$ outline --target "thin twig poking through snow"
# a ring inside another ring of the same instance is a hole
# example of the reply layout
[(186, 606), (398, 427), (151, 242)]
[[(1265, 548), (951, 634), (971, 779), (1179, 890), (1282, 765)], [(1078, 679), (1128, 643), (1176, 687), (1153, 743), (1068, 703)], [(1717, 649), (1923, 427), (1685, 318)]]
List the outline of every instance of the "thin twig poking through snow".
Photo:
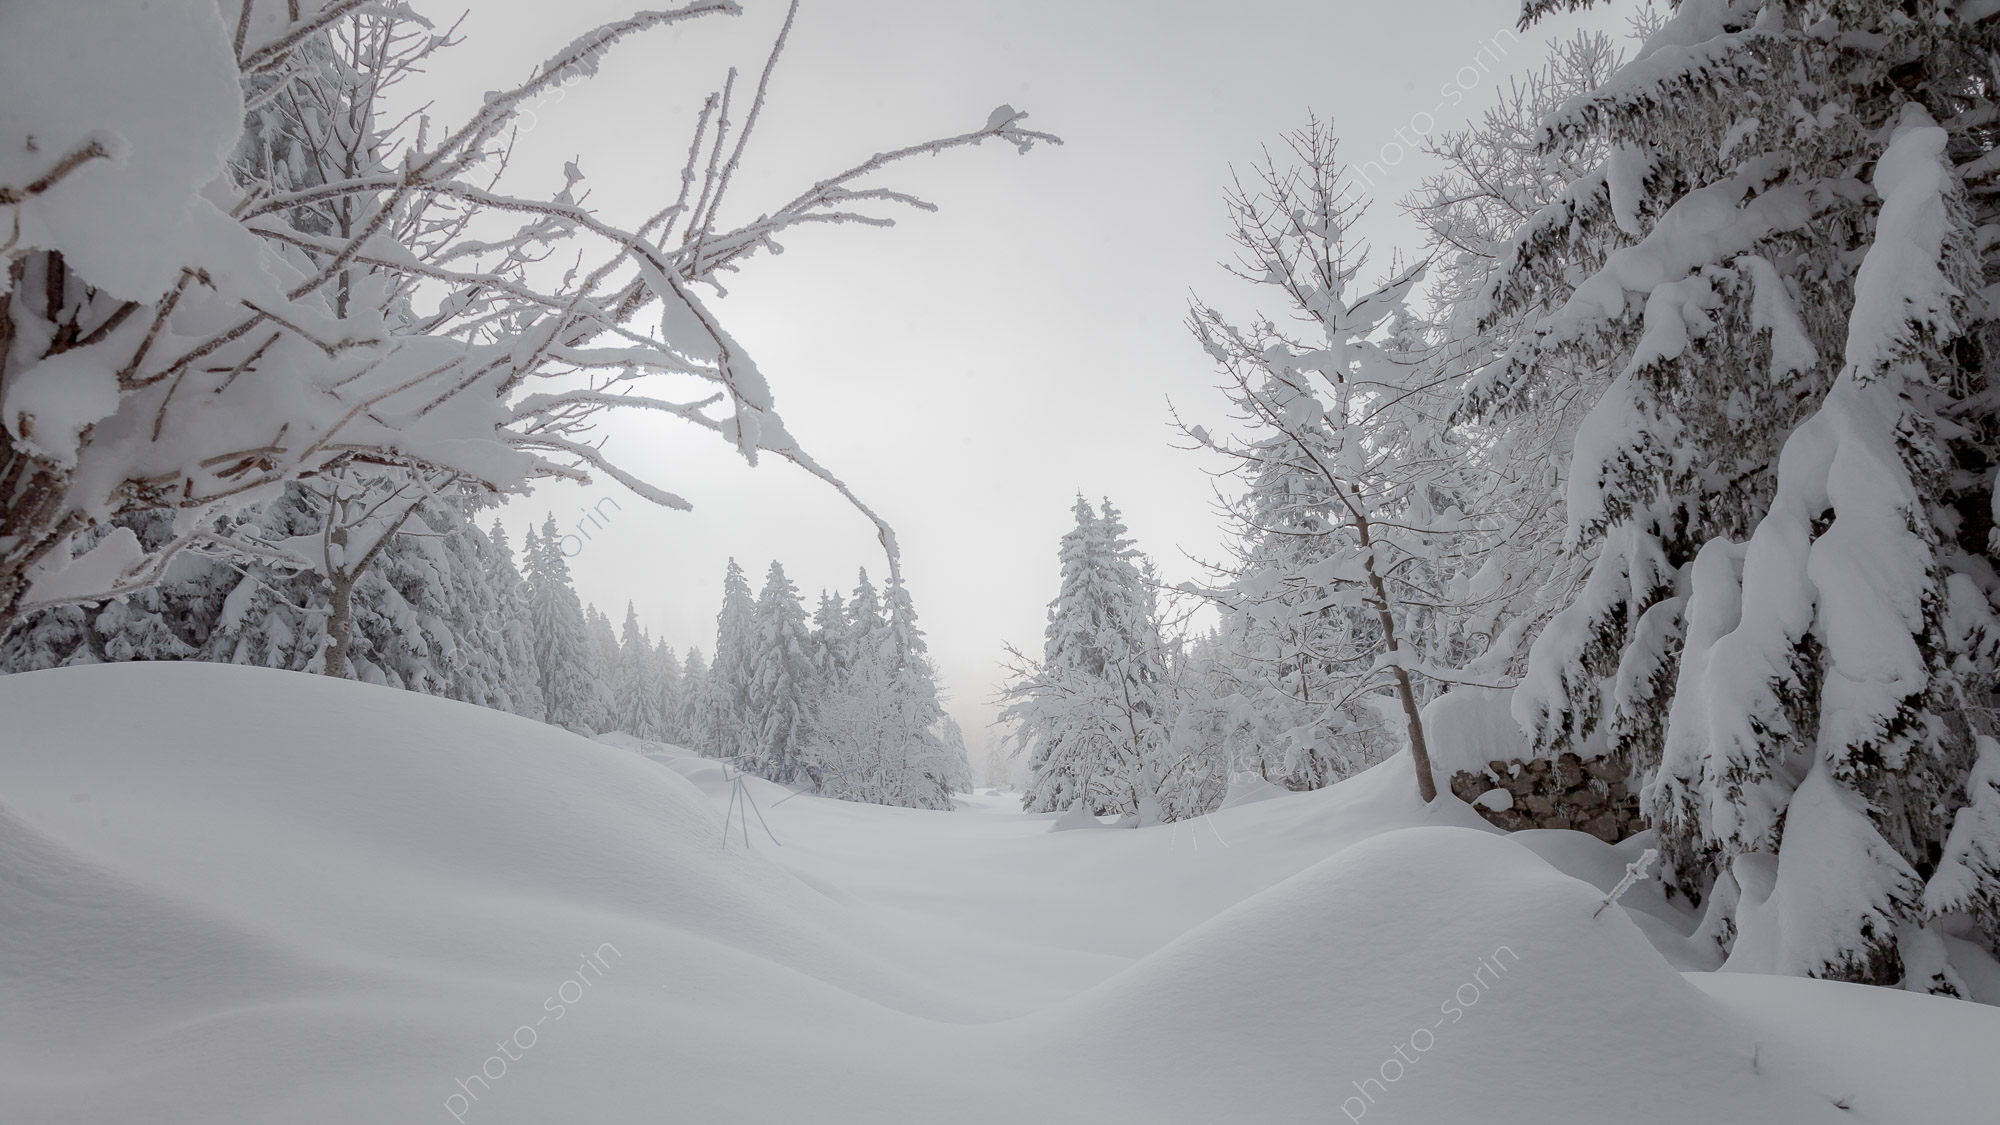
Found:
[(1639, 859), (1628, 865), (1622, 879), (1609, 893), (1592, 916), (1596, 917), (1616, 901), (1637, 882), (1647, 877), (1648, 870), (1658, 856), (1658, 849), (1648, 848), (1642, 854)]

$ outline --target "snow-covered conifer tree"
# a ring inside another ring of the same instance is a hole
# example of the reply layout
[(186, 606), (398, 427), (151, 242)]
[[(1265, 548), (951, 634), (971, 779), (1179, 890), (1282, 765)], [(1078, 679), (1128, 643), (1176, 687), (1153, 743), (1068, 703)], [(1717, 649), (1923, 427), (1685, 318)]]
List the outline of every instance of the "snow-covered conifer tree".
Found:
[(846, 605), (838, 593), (823, 590), (813, 618), (812, 639), (815, 664), (822, 682), (829, 686), (836, 685), (844, 678), (846, 669), (851, 660), (850, 641), (850, 621)]
[[(511, 650), (504, 632), (506, 591), (520, 584), (509, 560), (496, 559), (492, 543), (472, 522), (468, 509), (479, 497), (462, 489), (433, 497), (406, 518), (399, 533), (381, 540), (373, 561), (350, 574), (348, 655), (350, 672), (359, 679), (497, 708), (522, 709), (539, 718), (533, 659), (521, 633), (519, 650)], [(100, 661), (190, 659), (319, 672), (329, 648), (329, 586), (321, 572), (256, 561), (246, 564), (187, 550), (157, 584), (89, 607), (59, 607), (44, 613), (83, 624), (71, 648), (32, 666)], [(227, 517), (218, 534), (267, 543), (325, 542), (325, 498), (292, 484), (274, 502)], [(175, 533), (163, 513), (137, 513), (118, 522), (150, 547)], [(41, 635), (43, 613), (27, 619), (26, 634)]]
[[(1982, 822), (1978, 773), (1996, 667), (1991, 501), (2000, 427), (1989, 388), (1996, 335), (1981, 291), (2000, 263), (1982, 229), (2000, 215), (1992, 179), (1988, 62), (2000, 48), (2000, 27), (1988, 5), (1686, 1), (1617, 74), (1546, 121), (1546, 152), (1600, 143), (1610, 152), (1518, 231), (1480, 309), (1485, 325), (1519, 324), (1503, 354), (1468, 385), (1468, 407), (1496, 420), (1526, 416), (1594, 365), (1613, 374), (1577, 431), (1566, 505), (1571, 549), (1596, 552), (1586, 585), (1535, 641), (1514, 712), (1545, 752), (1573, 748), (1628, 762), (1668, 858), (1668, 884), (1687, 897), (1708, 897), (1733, 967), (1959, 991), (1937, 935), (1992, 893), (1979, 862), (1939, 861)], [(2000, 949), (1988, 914), (1980, 940)], [(1529, 19), (1557, 5), (1532, 0)]]
[(613, 681), (622, 656), (622, 650), (618, 632), (607, 615), (596, 608), (594, 603), (585, 605), (585, 627), (597, 652), (600, 665), (610, 673), (607, 682)]
[(814, 709), (809, 749), (812, 775), (821, 794), (847, 800), (949, 811), (952, 793), (971, 789), (971, 771), (961, 738), (952, 742), (953, 726), (943, 709), (934, 666), (925, 654), (926, 646), (908, 590), (893, 573), (882, 598), (863, 570), (852, 604), (837, 618), (838, 597), (822, 598), (819, 635), (831, 638), (824, 649), (838, 652), (839, 678), (823, 685)]
[(711, 701), (712, 679), (709, 668), (699, 646), (690, 649), (683, 663), (678, 715), (679, 745), (711, 757), (720, 756), (712, 724), (714, 716)]
[(876, 651), (886, 642), (889, 624), (877, 589), (869, 578), (866, 569), (861, 568), (853, 597), (847, 608), (846, 655), (850, 661), (857, 660)]
[(689, 743), (682, 723), (684, 681), (680, 659), (673, 648), (662, 639), (657, 644), (652, 657), (654, 672), (653, 692), (655, 697), (661, 740), (687, 747)]
[(1013, 679), (1005, 689), (1003, 720), (1014, 723), (1017, 744), (1030, 753), (1032, 780), (1022, 800), (1029, 812), (1062, 811), (1079, 804), (1094, 813), (1132, 813), (1149, 822), (1176, 814), (1161, 803), (1173, 713), (1153, 591), (1142, 570), (1138, 553), (1115, 509), (1106, 501), (1101, 516), (1080, 496), (1074, 508), (1076, 524), (1059, 543), (1061, 589), (1050, 605), (1042, 658), (1032, 663), (1014, 649)]
[[(529, 588), (516, 566), (502, 523), (496, 519), (486, 537), (490, 547), (487, 557), (487, 580), (494, 592), (496, 617), (481, 622), (481, 631), (493, 647), (504, 651), (509, 675), (507, 687), (513, 713), (541, 721), (547, 717), (541, 694), (539, 665), (533, 640)], [(524, 541), (524, 553), (531, 554), (536, 548), (532, 528)]]
[(811, 709), (823, 685), (814, 658), (811, 632), (798, 592), (778, 561), (773, 561), (755, 605), (749, 680), (746, 693), (746, 711), (752, 723), (754, 749), (745, 759), (744, 768), (783, 785), (809, 781), (807, 747), (811, 732)]
[(474, 522), (472, 509), (484, 499), (479, 493), (456, 487), (427, 503), (404, 530), (393, 569), (406, 573), (417, 598), (418, 627), (440, 664), (439, 693), (447, 697), (506, 711), (517, 711), (516, 693), (525, 678), (497, 625), (504, 602), (502, 590), (493, 583), (492, 543)]
[(529, 617), (540, 676), (540, 690), (548, 722), (587, 734), (606, 728), (614, 709), (600, 650), (589, 634), (582, 605), (573, 588), (562, 552), (560, 530), (551, 514), (543, 525), (540, 538), (531, 537), (526, 548), (527, 580), (530, 594)]
[(754, 677), (758, 643), (756, 631), (756, 602), (742, 568), (731, 557), (725, 573), (722, 606), (718, 614), (715, 656), (705, 678), (703, 727), (709, 741), (703, 752), (719, 758), (754, 760), (758, 752), (759, 726), (751, 714), (748, 694)]
[[(1518, 338), (1526, 310), (1493, 316), (1480, 299), (1503, 265), (1517, 232), (1610, 154), (1610, 144), (1599, 136), (1575, 137), (1556, 152), (1541, 149), (1541, 121), (1569, 101), (1598, 89), (1622, 61), (1612, 37), (1592, 31), (1558, 42), (1543, 65), (1504, 90), (1498, 103), (1462, 129), (1442, 131), (1425, 139), (1423, 149), (1443, 166), (1405, 204), (1426, 229), (1432, 347), (1419, 361), (1417, 384), (1431, 388), (1415, 401), (1438, 417), (1458, 406), (1459, 391)], [(1456, 534), (1432, 562), (1443, 604), (1417, 621), (1416, 640), (1432, 662), (1503, 680), (1525, 670), (1528, 640), (1582, 588), (1591, 552), (1565, 550), (1563, 493), (1576, 431), (1612, 375), (1606, 364), (1577, 356), (1562, 358), (1558, 389), (1537, 397), (1533, 406), (1496, 425), (1473, 414), (1456, 417), (1451, 430), (1469, 471), (1460, 478), (1460, 508), (1483, 516)]]
[(24, 618), (0, 642), (0, 671), (11, 672), (26, 671), (97, 662), (88, 644), (91, 617), (84, 606), (72, 604), (52, 607)]
[(936, 702), (935, 673), (921, 653), (900, 664), (888, 647), (870, 647), (850, 665), (846, 679), (823, 695), (814, 711), (810, 767), (822, 795), (843, 800), (949, 811), (952, 793), (970, 788), (970, 772), (961, 743), (955, 746), (949, 741), (950, 729)]
[(665, 740), (659, 673), (655, 669), (653, 645), (639, 624), (634, 606), (628, 602), (615, 680), (616, 728), (643, 739)]

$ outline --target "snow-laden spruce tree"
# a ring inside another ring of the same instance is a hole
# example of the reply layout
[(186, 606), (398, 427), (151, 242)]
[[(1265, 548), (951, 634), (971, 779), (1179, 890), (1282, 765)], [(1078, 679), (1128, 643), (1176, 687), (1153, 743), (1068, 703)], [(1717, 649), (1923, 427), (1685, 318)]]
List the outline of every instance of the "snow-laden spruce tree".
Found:
[[(0, 145), (0, 210), (6, 235), (0, 296), (0, 634), (33, 608), (102, 599), (156, 582), (183, 551), (307, 565), (210, 518), (231, 508), (273, 500), (283, 484), (359, 465), (446, 476), (489, 492), (520, 491), (536, 478), (608, 476), (661, 505), (687, 505), (609, 462), (590, 427), (607, 410), (649, 410), (706, 429), (754, 462), (761, 452), (791, 459), (854, 498), (788, 436), (763, 374), (696, 292), (802, 223), (887, 223), (879, 209), (930, 205), (873, 183), (869, 176), (904, 159), (997, 139), (1023, 150), (1044, 139), (1004, 106), (971, 132), (877, 154), (733, 223), (735, 177), (767, 96), (770, 64), (753, 91), (730, 79), (696, 112), (684, 166), (657, 207), (625, 224), (582, 205), (576, 164), (553, 195), (512, 195), (503, 174), (522, 112), (561, 85), (591, 77), (614, 45), (652, 30), (738, 12), (731, 0), (699, 0), (592, 28), (551, 54), (524, 82), (491, 92), (463, 122), (443, 123), (393, 101), (394, 89), (454, 42), (405, 5), (343, 0), (173, 0), (135, 7), (112, 0), (21, 0), (0, 10), (0, 39), (17, 46), (0, 67), (0, 98), (24, 142)], [(149, 546), (130, 533), (81, 538), (120, 515), (152, 510), (181, 512), (166, 542)], [(573, 263), (565, 272), (533, 268), (551, 258)]]
[(856, 589), (846, 611), (847, 623), (842, 648), (848, 660), (857, 660), (874, 652), (887, 642), (888, 623), (878, 590), (863, 567), (859, 571)]
[(682, 725), (684, 682), (681, 661), (673, 648), (662, 639), (657, 643), (651, 658), (654, 671), (654, 681), (652, 687), (658, 719), (659, 739), (675, 745), (688, 746), (688, 739)]
[[(476, 527), (471, 514), (481, 497), (461, 490), (429, 498), (398, 535), (381, 540), (376, 560), (359, 573), (350, 592), (348, 654), (351, 675), (367, 681), (541, 717), (535, 664), (523, 630), (502, 627), (525, 619), (525, 609), (508, 610), (521, 582), (505, 552)], [(15, 671), (72, 663), (192, 659), (313, 672), (324, 670), (335, 613), (322, 575), (260, 562), (238, 564), (191, 553), (183, 555), (159, 584), (91, 606), (56, 607), (26, 616), (0, 653), (0, 670)], [(295, 483), (276, 502), (226, 517), (218, 533), (270, 542), (323, 542), (327, 509), (324, 498)], [(157, 545), (175, 534), (165, 512), (119, 517), (143, 544)]]
[[(472, 650), (459, 651), (452, 623), (455, 585), (463, 587), (471, 575), (457, 573), (453, 556), (436, 554), (437, 539), (420, 517), (428, 502), (413, 511), (403, 530), (425, 529), (420, 533), (388, 535), (374, 559), (359, 565), (347, 601), (351, 624), (345, 649), (353, 652), (346, 674), (363, 681), (449, 697), (461, 672), (473, 672), (469, 682), (480, 704), (492, 704), (494, 676), (480, 674), (493, 671), (484, 658), (475, 659)], [(331, 661), (344, 647), (336, 643), (332, 627), (338, 619), (339, 604), (328, 599), (323, 648), (316, 670), (332, 675)], [(322, 522), (330, 515), (308, 491)], [(365, 642), (356, 652), (355, 637)], [(311, 483), (326, 484), (324, 477)]]
[(533, 642), (529, 589), (517, 567), (502, 524), (496, 519), (486, 536), (490, 549), (486, 559), (485, 577), (494, 592), (496, 616), (482, 620), (480, 633), (488, 646), (502, 653), (509, 671), (508, 692), (513, 713), (541, 721), (547, 716), (540, 689), (541, 676)]
[(532, 661), (520, 661), (498, 625), (504, 612), (505, 592), (493, 580), (493, 545), (474, 519), (485, 498), (475, 491), (456, 487), (423, 503), (388, 553), (389, 575), (414, 594), (411, 618), (439, 665), (435, 692), (446, 697), (522, 714), (532, 701), (523, 697), (524, 686), (533, 680)]
[(863, 571), (850, 617), (845, 664), (837, 681), (823, 685), (811, 713), (810, 770), (821, 795), (854, 801), (950, 811), (952, 793), (971, 789), (971, 775), (961, 736), (945, 711), (912, 600), (900, 580), (892, 576), (886, 591), (887, 616), (878, 613), (876, 592)]
[[(1600, 137), (1583, 137), (1553, 153), (1542, 149), (1541, 121), (1569, 101), (1597, 89), (1622, 61), (1615, 42), (1602, 33), (1582, 33), (1555, 44), (1543, 65), (1509, 85), (1496, 103), (1463, 128), (1425, 137), (1422, 148), (1443, 167), (1404, 202), (1426, 231), (1428, 333), (1432, 346), (1421, 358), (1417, 383), (1432, 387), (1420, 405), (1442, 416), (1458, 406), (1458, 389), (1507, 349), (1521, 331), (1522, 311), (1482, 320), (1480, 298), (1502, 265), (1519, 230), (1607, 157), (1611, 147)], [(1612, 376), (1608, 363), (1579, 356), (1563, 358), (1567, 370), (1522, 410), (1496, 425), (1474, 416), (1458, 416), (1451, 431), (1466, 463), (1460, 507), (1483, 517), (1454, 538), (1449, 551), (1436, 561), (1444, 603), (1423, 622), (1422, 646), (1435, 662), (1502, 680), (1524, 671), (1529, 637), (1574, 597), (1587, 575), (1590, 551), (1565, 551), (1563, 488), (1578, 425)], [(1657, 26), (1641, 20), (1639, 31)]]
[(1013, 724), (1015, 745), (1029, 755), (1032, 779), (1023, 795), (1023, 807), (1032, 812), (1063, 811), (1079, 805), (1094, 814), (1125, 813), (1149, 824), (1182, 812), (1163, 803), (1171, 732), (1175, 720), (1170, 676), (1156, 612), (1156, 593), (1137, 550), (1115, 508), (1105, 500), (1101, 516), (1080, 496), (1073, 507), (1076, 523), (1059, 544), (1060, 587), (1050, 606), (1041, 659), (1031, 660), (1009, 646), (1011, 679), (1003, 691), (1001, 721)]
[[(1285, 746), (1276, 770), (1258, 762), (1261, 773), (1296, 786), (1321, 785), (1356, 765), (1336, 760), (1337, 747), (1374, 742), (1362, 759), (1379, 757), (1399, 741), (1411, 750), (1419, 793), (1429, 801), (1436, 793), (1418, 709), (1435, 686), (1464, 677), (1429, 658), (1430, 617), (1454, 601), (1452, 557), (1464, 536), (1480, 526), (1460, 509), (1474, 464), (1449, 431), (1434, 380), (1422, 378), (1425, 346), (1404, 315), (1423, 266), (1398, 269), (1377, 285), (1361, 284), (1368, 253), (1349, 233), (1367, 204), (1345, 177), (1331, 129), (1317, 121), (1287, 137), (1289, 162), (1266, 157), (1249, 186), (1239, 182), (1226, 198), (1241, 259), (1231, 272), (1285, 303), (1285, 321), (1263, 315), (1241, 328), (1210, 305), (1195, 304), (1189, 327), (1220, 368), (1241, 435), (1188, 426), (1196, 446), (1225, 456), (1244, 491), (1228, 505), (1239, 542), (1203, 593), (1223, 611), (1225, 643), (1243, 686), (1220, 702), (1225, 713), (1242, 711), (1238, 698), (1275, 715)], [(1396, 735), (1374, 730), (1393, 707)]]
[(814, 663), (821, 681), (828, 686), (836, 686), (844, 679), (847, 667), (851, 661), (850, 640), (850, 620), (846, 604), (838, 593), (823, 590), (812, 620), (812, 647)]
[(614, 689), (616, 712), (614, 727), (641, 739), (664, 740), (666, 736), (659, 675), (654, 663), (654, 646), (638, 622), (635, 607), (628, 601), (627, 614), (623, 624)]
[(823, 685), (814, 658), (812, 636), (799, 594), (777, 561), (772, 562), (754, 608), (745, 700), (752, 738), (741, 764), (744, 769), (785, 785), (810, 781), (807, 747), (811, 736), (810, 710)]
[(752, 760), (757, 753), (759, 726), (750, 709), (749, 692), (754, 677), (758, 642), (756, 632), (756, 600), (741, 568), (732, 557), (728, 562), (723, 583), (723, 602), (717, 618), (715, 657), (706, 672), (702, 726), (708, 740), (702, 752), (717, 758)]
[(891, 649), (875, 647), (856, 659), (839, 685), (824, 692), (813, 711), (810, 751), (812, 772), (821, 795), (842, 800), (937, 810), (951, 810), (951, 794), (970, 788), (969, 768), (960, 743), (954, 747), (936, 695), (935, 674), (922, 654), (898, 662)]
[(678, 726), (677, 744), (711, 757), (720, 756), (712, 726), (713, 712), (711, 705), (712, 679), (709, 668), (699, 646), (690, 647), (683, 664), (676, 722)]
[(585, 628), (597, 653), (599, 666), (605, 670), (605, 683), (607, 690), (615, 691), (616, 679), (623, 652), (618, 633), (609, 618), (592, 603), (587, 603), (584, 612)]
[(537, 537), (530, 533), (524, 552), (529, 592), (529, 622), (539, 674), (539, 686), (547, 722), (586, 734), (609, 730), (615, 706), (609, 688), (609, 672), (598, 644), (591, 638), (582, 604), (573, 588), (562, 548), (562, 532), (550, 514)]
[[(1981, 290), (1997, 275), (1987, 226), (1996, 219), (1990, 62), (2000, 51), (1992, 4), (1686, 0), (1616, 75), (1547, 120), (1546, 151), (1605, 143), (1611, 152), (1517, 233), (1483, 310), (1489, 324), (1516, 317), (1522, 330), (1470, 387), (1469, 404), (1493, 417), (1528, 414), (1594, 364), (1615, 373), (1577, 433), (1566, 502), (1571, 548), (1597, 552), (1584, 590), (1537, 638), (1514, 711), (1544, 749), (1600, 747), (1631, 760), (1680, 893), (1710, 898), (1710, 925), (1736, 967), (1960, 992), (1942, 938), (1972, 938), (1995, 950), (1990, 825), (1981, 739), (1994, 731), (1993, 488), (1999, 430), (1989, 380), (1996, 337)], [(1527, 21), (1561, 4), (1533, 0)]]
[(970, 763), (965, 751), (961, 732), (954, 741), (955, 724), (944, 711), (944, 699), (914, 603), (900, 573), (892, 572), (884, 590), (887, 609), (888, 647), (895, 661), (897, 704), (909, 716), (908, 755), (914, 773), (941, 794), (942, 802), (933, 807), (950, 808), (950, 794), (971, 789)]

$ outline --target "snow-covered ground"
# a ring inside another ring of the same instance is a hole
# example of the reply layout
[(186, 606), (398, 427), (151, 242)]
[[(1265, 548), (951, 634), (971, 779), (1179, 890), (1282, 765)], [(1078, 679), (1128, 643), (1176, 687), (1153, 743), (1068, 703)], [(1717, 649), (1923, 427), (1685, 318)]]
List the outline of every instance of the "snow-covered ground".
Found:
[(1905, 1125), (1986, 1120), (1994, 1104), (2000, 1008), (1833, 983), (1706, 973), (1678, 943), (1685, 922), (1645, 884), (1592, 917), (1630, 855), (1568, 832), (1499, 836), (1453, 799), (1422, 809), (1396, 761), (1326, 791), (1245, 802), (1193, 823), (1126, 831), (1058, 831), (1005, 796), (973, 796), (954, 814), (839, 804), (728, 776), (717, 763), (590, 741), (495, 711), (319, 677), (194, 663), (97, 666), (0, 677), (9, 741), (0, 748), (0, 1121), (29, 1123), (688, 1122), (1875, 1122)]

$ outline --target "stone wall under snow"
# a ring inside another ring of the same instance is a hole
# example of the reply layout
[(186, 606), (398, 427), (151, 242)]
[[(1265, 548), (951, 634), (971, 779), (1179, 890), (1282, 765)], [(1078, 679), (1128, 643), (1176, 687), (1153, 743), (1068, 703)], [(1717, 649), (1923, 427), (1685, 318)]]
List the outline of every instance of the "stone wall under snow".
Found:
[(1623, 766), (1608, 758), (1581, 759), (1575, 753), (1564, 753), (1554, 761), (1538, 758), (1489, 761), (1483, 770), (1458, 770), (1449, 781), (1452, 793), (1470, 803), (1489, 822), (1510, 831), (1533, 828), (1582, 830), (1612, 844), (1648, 826), (1639, 810), (1637, 795), (1628, 791)]
[(1489, 822), (1510, 831), (1532, 828), (1581, 830), (1614, 843), (1646, 827), (1635, 793), (1628, 792), (1627, 765), (1614, 757), (1564, 753), (1553, 760), (1536, 757), (1511, 713), (1511, 691), (1458, 686), (1426, 706), (1423, 718), (1435, 770), (1450, 779), (1451, 792), (1469, 803)]

